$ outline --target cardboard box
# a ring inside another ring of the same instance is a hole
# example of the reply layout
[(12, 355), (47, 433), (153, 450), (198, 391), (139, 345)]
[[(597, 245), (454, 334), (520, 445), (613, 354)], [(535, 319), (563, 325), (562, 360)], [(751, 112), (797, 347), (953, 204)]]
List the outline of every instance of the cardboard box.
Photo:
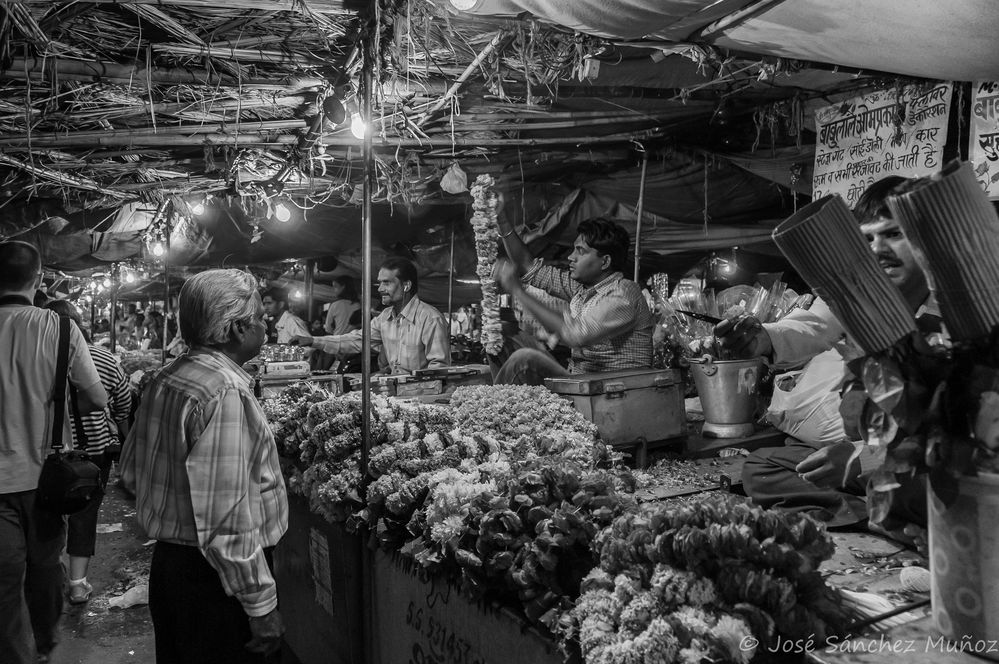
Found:
[(398, 554), (388, 554), (380, 550), (374, 553), (374, 616), (373, 663), (380, 664), (432, 663), (437, 664), (559, 664), (563, 661), (557, 645), (509, 609), (496, 609), (459, 594), (456, 583), (446, 578), (429, 574), (418, 564)]
[(572, 401), (577, 409), (589, 420), (595, 424), (602, 440), (610, 444), (630, 444), (670, 439), (685, 435), (686, 420), (680, 375), (674, 370), (635, 369), (611, 372), (582, 374), (546, 379), (544, 384), (552, 391)]

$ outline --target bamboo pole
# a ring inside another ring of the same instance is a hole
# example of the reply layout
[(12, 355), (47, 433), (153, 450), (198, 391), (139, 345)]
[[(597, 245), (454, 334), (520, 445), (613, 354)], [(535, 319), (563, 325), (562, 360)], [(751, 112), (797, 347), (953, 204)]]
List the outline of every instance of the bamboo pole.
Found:
[(486, 58), (504, 45), (512, 36), (512, 35), (501, 29), (465, 69), (442, 97), (415, 123), (417, 127), (422, 127), (432, 116), (443, 108), (456, 94)]
[(202, 42), (198, 44), (152, 44), (153, 51), (175, 55), (189, 55), (252, 62), (275, 64), (309, 66), (320, 66), (326, 64), (325, 60), (301, 54), (290, 53), (282, 51), (221, 46)]
[(57, 145), (64, 145), (66, 140), (98, 138), (108, 136), (120, 136), (139, 137), (143, 136), (211, 134), (235, 129), (240, 131), (259, 132), (301, 129), (306, 126), (306, 121), (298, 119), (289, 120), (245, 121), (226, 123), (209, 122), (128, 129), (119, 129), (108, 131), (90, 131), (59, 133), (30, 133), (0, 137), (0, 145), (16, 145), (20, 144), (45, 145), (55, 141)]
[[(90, 4), (126, 5), (131, 4), (185, 7), (217, 10), (217, 8), (270, 11), (286, 11), (299, 13), (334, 14), (347, 13), (341, 0), (311, 0), (307, 3), (297, 0), (225, 0), (221, 2), (217, 0), (89, 0)], [(19, 4), (53, 6), (76, 4), (79, 0), (20, 0)]]
[[(362, 145), (363, 166), (362, 199), (362, 248), (361, 265), (362, 287), (362, 345), (361, 354), (362, 376), (362, 437), (360, 467), (363, 487), (362, 498), (366, 497), (366, 478), (371, 444), (371, 375), (370, 358), (372, 342), (371, 333), (371, 298), (372, 284), (371, 273), (372, 251), (372, 199), (376, 185), (372, 119), (374, 72), (376, 64), (375, 41), (377, 34), (378, 11), (376, 3), (373, 15), (365, 18), (370, 24), (362, 32), (360, 55), (362, 59), (360, 112), (366, 127)], [(363, 537), (361, 543), (362, 579), (361, 608), (361, 625), (362, 659), (366, 664), (373, 661), (373, 563), (371, 550), (363, 544)]]
[(0, 163), (38, 176), (57, 183), (77, 188), (85, 189), (120, 198), (126, 198), (125, 194), (115, 190), (103, 187), (93, 180), (69, 175), (31, 164), (26, 163), (0, 152)]
[(640, 254), (644, 200), (648, 159), (648, 152), (643, 148), (643, 158), (642, 162), (640, 184), (636, 214), (636, 230), (634, 258), (633, 281), (639, 282)]
[(59, 80), (81, 80), (89, 82), (100, 80), (106, 83), (133, 84), (137, 81), (149, 80), (153, 85), (217, 85), (221, 79), (228, 79), (228, 85), (234, 87), (240, 84), (245, 88), (250, 87), (259, 90), (280, 90), (290, 92), (298, 92), (308, 89), (318, 89), (324, 85), (324, 79), (312, 77), (298, 77), (283, 84), (275, 84), (274, 79), (245, 79), (241, 81), (202, 69), (161, 68), (157, 67), (147, 68), (138, 64), (128, 65), (110, 62), (75, 60), (60, 58), (13, 58), (8, 68), (0, 72), (3, 78), (21, 80), (38, 78), (43, 79), (55, 74)]
[[(157, 26), (166, 32), (188, 43), (198, 45), (206, 45), (203, 39), (167, 14), (156, 7), (138, 4), (124, 4), (123, 6), (141, 18)], [(218, 67), (238, 79), (242, 77), (242, 71), (237, 63), (223, 61), (217, 63)]]
[[(677, 111), (656, 114), (652, 116), (626, 116), (547, 122), (521, 122), (522, 118), (511, 117), (507, 122), (497, 122), (495, 115), (492, 122), (463, 122), (466, 116), (462, 114), (462, 121), (456, 121), (454, 125), (454, 132), (470, 131), (503, 130), (534, 131), (625, 124), (631, 124), (645, 122), (659, 122), (680, 117), (684, 119), (691, 117), (689, 110), (685, 108)], [(451, 131), (451, 127), (436, 127), (426, 130), (428, 134), (433, 135)]]
[(118, 298), (120, 287), (120, 263), (115, 263), (112, 267), (112, 287), (110, 301), (110, 308), (109, 319), (110, 331), (109, 348), (112, 353), (116, 353), (117, 337), (116, 331)]
[[(632, 132), (624, 132), (603, 136), (578, 136), (543, 138), (491, 139), (467, 138), (456, 137), (452, 139), (417, 139), (407, 138), (385, 139), (373, 146), (375, 149), (418, 148), (428, 149), (458, 147), (523, 147), (553, 145), (590, 145), (627, 142), (658, 137), (666, 133), (666, 126)], [(324, 145), (333, 147), (346, 146), (356, 147), (361, 144), (362, 140), (345, 136), (327, 136), (321, 139)]]

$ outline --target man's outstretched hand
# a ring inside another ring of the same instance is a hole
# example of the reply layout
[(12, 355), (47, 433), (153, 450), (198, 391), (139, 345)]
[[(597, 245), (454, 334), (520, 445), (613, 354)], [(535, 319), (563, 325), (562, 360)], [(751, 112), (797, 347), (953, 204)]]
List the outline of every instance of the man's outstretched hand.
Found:
[(311, 336), (298, 335), (293, 337), (289, 341), (290, 345), (306, 346), (310, 346), (313, 344), (314, 338)]

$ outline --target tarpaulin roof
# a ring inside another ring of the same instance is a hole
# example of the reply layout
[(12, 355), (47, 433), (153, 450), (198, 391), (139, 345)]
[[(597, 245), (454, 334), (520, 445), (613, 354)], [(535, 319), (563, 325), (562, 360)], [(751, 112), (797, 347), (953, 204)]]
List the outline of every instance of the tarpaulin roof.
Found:
[(795, 0), (777, 3), (766, 11), (728, 29), (714, 38), (714, 45), (751, 52), (802, 59), (928, 78), (965, 81), (992, 80), (999, 76), (999, 51), (996, 47), (996, 36), (999, 31), (999, 2), (991, 0)]

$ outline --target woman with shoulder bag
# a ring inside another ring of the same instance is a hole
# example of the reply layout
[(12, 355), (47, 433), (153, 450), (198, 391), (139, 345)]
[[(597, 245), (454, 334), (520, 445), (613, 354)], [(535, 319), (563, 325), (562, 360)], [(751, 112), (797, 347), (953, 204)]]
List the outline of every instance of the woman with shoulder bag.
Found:
[(86, 577), (90, 559), (95, 551), (97, 519), (113, 461), (107, 448), (124, 440), (127, 431), (131, 402), (128, 380), (117, 358), (106, 349), (92, 344), (87, 332), (83, 329), (81, 316), (73, 305), (63, 299), (47, 303), (45, 307), (73, 320), (86, 338), (91, 355), (108, 397), (108, 406), (105, 410), (84, 414), (78, 414), (73, 393), (73, 443), (77, 449), (83, 448), (101, 470), (101, 490), (96, 493), (84, 509), (68, 516), (67, 550), (70, 559), (69, 570), (69, 601), (73, 604), (82, 604), (89, 600), (93, 589)]

